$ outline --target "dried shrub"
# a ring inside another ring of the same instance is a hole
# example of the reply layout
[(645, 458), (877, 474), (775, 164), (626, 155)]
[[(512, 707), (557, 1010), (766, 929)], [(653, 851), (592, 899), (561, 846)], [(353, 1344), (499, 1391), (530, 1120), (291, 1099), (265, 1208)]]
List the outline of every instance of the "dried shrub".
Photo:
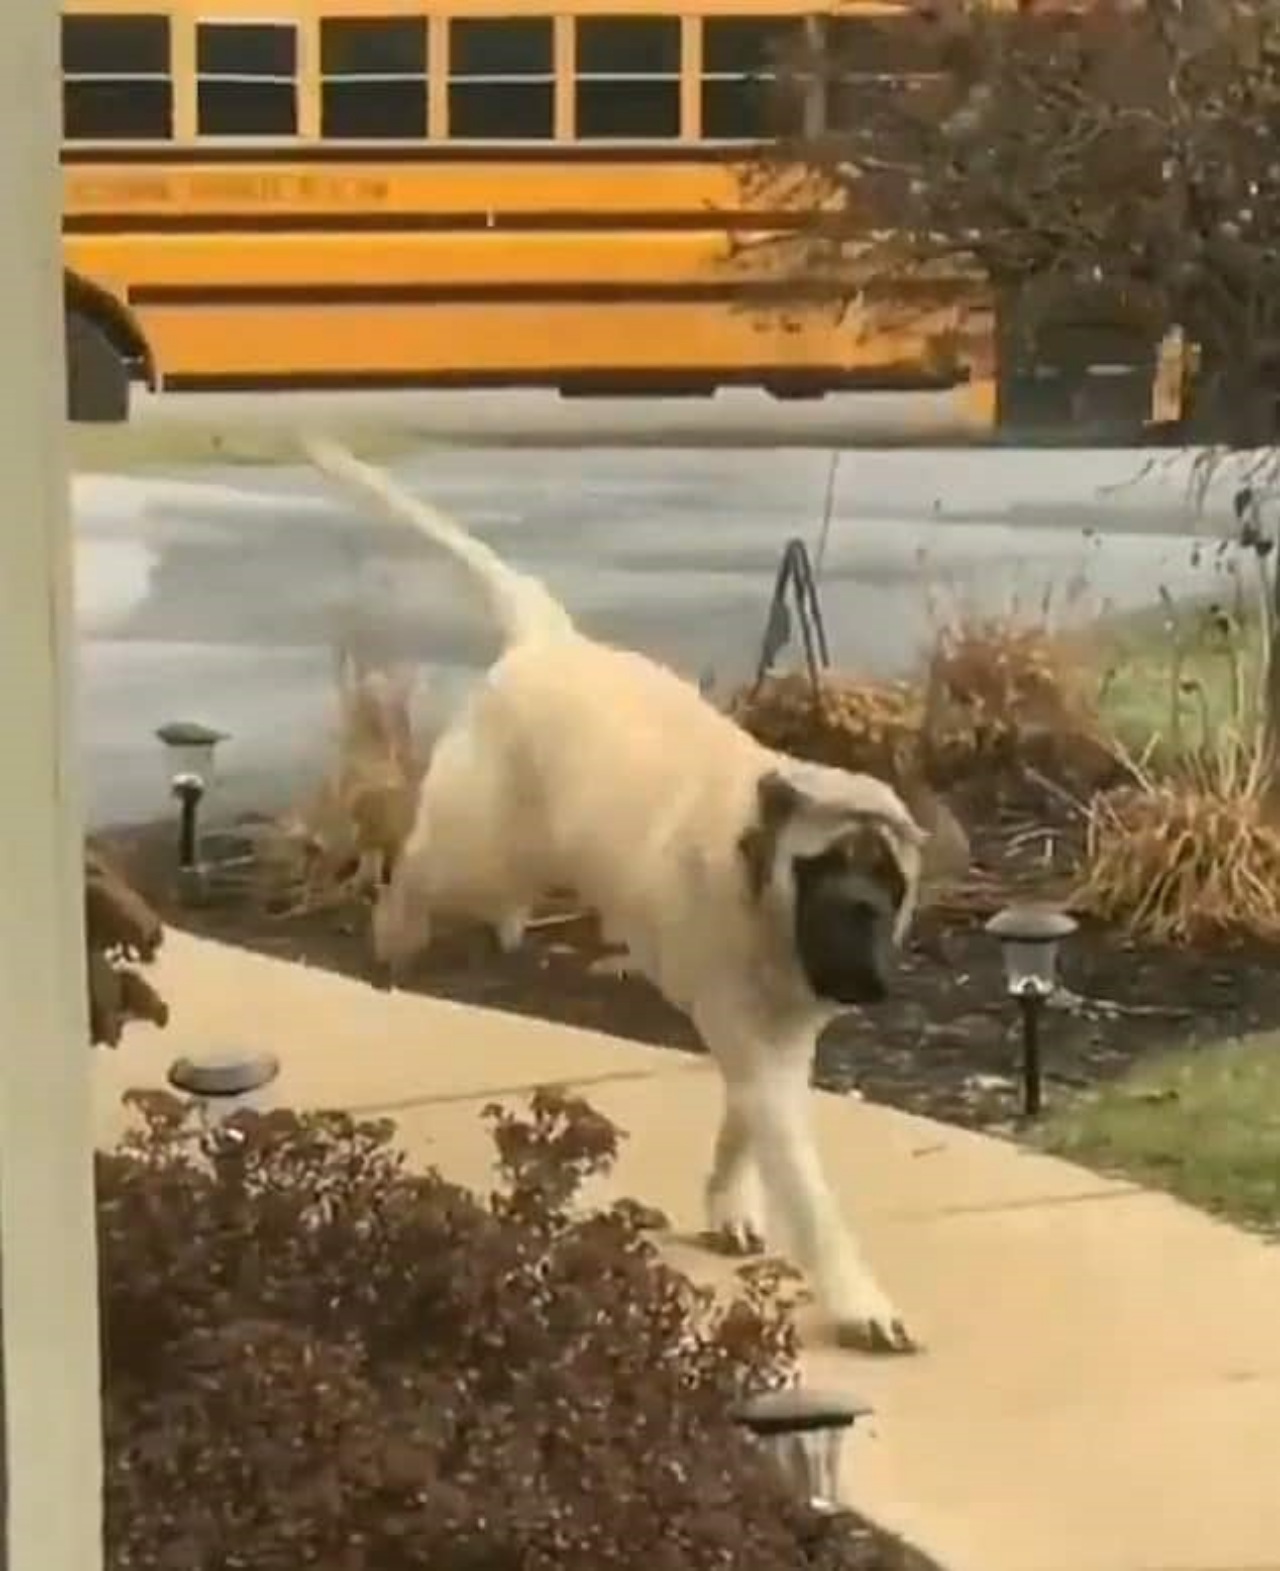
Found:
[(921, 693), (908, 682), (879, 682), (834, 672), (824, 672), (815, 685), (804, 672), (769, 675), (756, 687), (736, 694), (729, 713), (764, 746), (817, 762), (895, 780), (913, 770), (925, 710)]
[(930, 832), (925, 864), (926, 892), (931, 899), (965, 873), (969, 862), (969, 839), (958, 819), (927, 777), (922, 746), (925, 705), (919, 689), (903, 682), (877, 682), (826, 671), (815, 685), (805, 673), (771, 674), (755, 687), (741, 691), (731, 702), (730, 714), (762, 744), (795, 757), (877, 776), (895, 787), (919, 823)]
[(350, 1571), (686, 1571), (733, 1566), (745, 1571), (886, 1571), (921, 1564), (908, 1550), (851, 1520), (825, 1520), (797, 1497), (727, 1414), (741, 1392), (785, 1382), (795, 1369), (794, 1335), (777, 1280), (758, 1273), (731, 1302), (719, 1301), (662, 1262), (629, 1206), (585, 1210), (578, 1185), (611, 1167), (620, 1133), (581, 1100), (543, 1090), (526, 1113), (487, 1109), (502, 1182), (488, 1200), (407, 1165), (392, 1147), (393, 1126), (332, 1114), (240, 1114), (222, 1131), (203, 1135), (182, 1105), (159, 1093), (135, 1096), (140, 1125), (121, 1149), (98, 1160), (105, 1363), (107, 1565), (111, 1571), (210, 1571), (331, 1566)]
[(333, 761), (320, 783), (270, 830), (257, 836), (256, 854), (259, 894), (269, 906), (294, 914), (371, 896), (388, 874), (412, 826), (418, 786), (426, 766), (428, 747), (415, 732), (412, 710), (413, 672), (376, 668), (345, 651), (339, 654), (336, 675), (338, 714)]
[(117, 1046), (129, 1021), (145, 1019), (163, 1028), (168, 1022), (168, 1006), (137, 968), (152, 963), (163, 940), (163, 928), (158, 916), (99, 847), (86, 846), (84, 872), (88, 1007), (91, 1045)]
[(1077, 639), (1051, 630), (1044, 607), (1038, 616), (945, 614), (934, 604), (935, 630), (919, 682), (884, 682), (830, 672), (822, 673), (816, 686), (801, 672), (772, 676), (734, 698), (732, 713), (763, 744), (820, 762), (871, 772), (898, 784), (925, 783), (936, 792), (996, 782), (1031, 766), (1068, 789), (1087, 789), (1116, 777), (1117, 759), (1098, 712), (1098, 674)]
[(1117, 770), (1115, 751), (1100, 720), (1097, 704), (1098, 675), (1076, 640), (1051, 630), (1044, 622), (1005, 615), (986, 617), (961, 617), (940, 623), (926, 664), (923, 748), (930, 777), (939, 786), (1000, 780), (1030, 767), (1067, 789), (1084, 792), (1114, 778)]
[[(894, 786), (931, 837), (926, 850), (924, 902), (933, 907), (955, 902), (972, 872), (970, 841), (957, 813), (989, 816), (992, 805), (1030, 796), (1041, 806), (1046, 792), (1073, 804), (1127, 776), (1127, 768), (1099, 717), (1097, 671), (1077, 640), (1050, 629), (1047, 604), (1035, 615), (974, 616), (955, 609), (945, 616), (934, 602), (934, 636), (919, 682), (880, 682), (824, 671), (815, 684), (804, 672), (774, 675), (734, 698), (731, 712), (761, 743), (792, 755), (877, 775)], [(991, 894), (985, 884), (978, 894), (983, 901)]]
[(1192, 946), (1242, 938), (1280, 940), (1280, 833), (1258, 750), (1226, 740), (1214, 755), (1190, 755), (1166, 778), (1158, 780), (1135, 766), (1137, 784), (1096, 795), (1089, 805), (1087, 847), (1074, 903), (1081, 909), (1117, 925), (1136, 940)]

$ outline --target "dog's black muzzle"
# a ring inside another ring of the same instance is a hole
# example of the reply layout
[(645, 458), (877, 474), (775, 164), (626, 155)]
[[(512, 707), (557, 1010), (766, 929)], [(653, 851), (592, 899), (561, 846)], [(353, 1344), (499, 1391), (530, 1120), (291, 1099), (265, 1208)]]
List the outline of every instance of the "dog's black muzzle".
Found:
[(865, 874), (847, 867), (825, 865), (820, 857), (808, 863), (797, 861), (795, 868), (795, 938), (797, 957), (811, 990), (821, 1000), (847, 1006), (881, 1003), (887, 996), (893, 967), (895, 907), (890, 893)]

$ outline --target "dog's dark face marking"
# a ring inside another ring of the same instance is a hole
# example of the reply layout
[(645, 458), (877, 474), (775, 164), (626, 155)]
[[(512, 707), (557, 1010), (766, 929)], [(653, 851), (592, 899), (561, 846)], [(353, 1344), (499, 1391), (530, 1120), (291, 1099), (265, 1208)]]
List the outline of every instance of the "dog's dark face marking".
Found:
[[(890, 843), (888, 828), (875, 814), (852, 814), (821, 850), (789, 859), (794, 890), (793, 939), (797, 961), (812, 992), (821, 1001), (850, 1006), (881, 1002), (887, 995), (893, 960), (897, 919), (908, 893), (906, 874)], [(804, 794), (781, 775), (771, 774), (761, 779), (758, 790), (759, 817), (738, 842), (753, 899), (760, 900), (771, 877), (777, 877), (780, 840), (788, 825), (804, 807)]]
[(843, 1005), (879, 1003), (887, 996), (893, 960), (895, 919), (908, 891), (902, 868), (886, 842), (884, 832), (869, 823), (856, 828), (816, 855), (792, 859), (795, 888), (795, 938), (797, 958), (816, 997)]

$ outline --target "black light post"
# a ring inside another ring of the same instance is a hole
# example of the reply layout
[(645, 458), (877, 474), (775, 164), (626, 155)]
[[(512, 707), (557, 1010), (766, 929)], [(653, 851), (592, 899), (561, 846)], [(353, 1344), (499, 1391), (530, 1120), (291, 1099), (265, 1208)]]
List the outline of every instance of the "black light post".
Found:
[(164, 724), (154, 733), (165, 748), (169, 772), (170, 791), (179, 804), (178, 862), (181, 874), (189, 881), (199, 874), (199, 807), (214, 777), (216, 747), (219, 743), (227, 739), (227, 735), (196, 722), (178, 721)]
[(1077, 930), (1077, 922), (1059, 907), (1042, 903), (1028, 903), (1005, 908), (988, 921), (985, 930), (1001, 943), (1008, 995), (1014, 999), (1021, 1015), (1023, 1043), (1023, 1110), (1028, 1117), (1038, 1116), (1043, 1105), (1040, 1030), (1043, 1011), (1057, 984), (1057, 959), (1060, 943)]

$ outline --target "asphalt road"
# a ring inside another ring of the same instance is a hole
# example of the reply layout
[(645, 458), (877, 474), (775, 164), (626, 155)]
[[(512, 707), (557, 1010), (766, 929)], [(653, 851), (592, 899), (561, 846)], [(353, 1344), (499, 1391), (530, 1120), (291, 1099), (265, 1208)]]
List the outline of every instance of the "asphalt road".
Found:
[[(395, 467), (523, 566), (544, 575), (590, 631), (647, 650), (695, 676), (711, 670), (724, 688), (752, 670), (780, 551), (797, 534), (822, 556), (821, 594), (837, 661), (883, 673), (908, 669), (946, 607), (1035, 607), (1047, 594), (1063, 617), (1150, 603), (1162, 585), (1180, 593), (1222, 581), (1212, 542), (1231, 526), (1220, 487), (1201, 510), (1188, 497), (1188, 467), (1136, 453), (857, 451), (840, 458), (824, 546), (822, 520), (832, 461), (826, 452), (792, 448), (600, 446), (572, 451), (510, 446), (427, 450)], [(75, 487), (82, 719), (92, 821), (99, 824), (141, 819), (166, 810), (165, 770), (152, 729), (169, 718), (198, 718), (233, 733), (224, 750), (223, 806), (277, 807), (323, 763), (332, 711), (334, 649), (345, 637), (423, 665), (422, 705), (443, 714), (490, 653), (491, 641), (456, 574), (412, 533), (360, 514), (306, 471), (239, 467), (172, 478), (79, 477)]]

